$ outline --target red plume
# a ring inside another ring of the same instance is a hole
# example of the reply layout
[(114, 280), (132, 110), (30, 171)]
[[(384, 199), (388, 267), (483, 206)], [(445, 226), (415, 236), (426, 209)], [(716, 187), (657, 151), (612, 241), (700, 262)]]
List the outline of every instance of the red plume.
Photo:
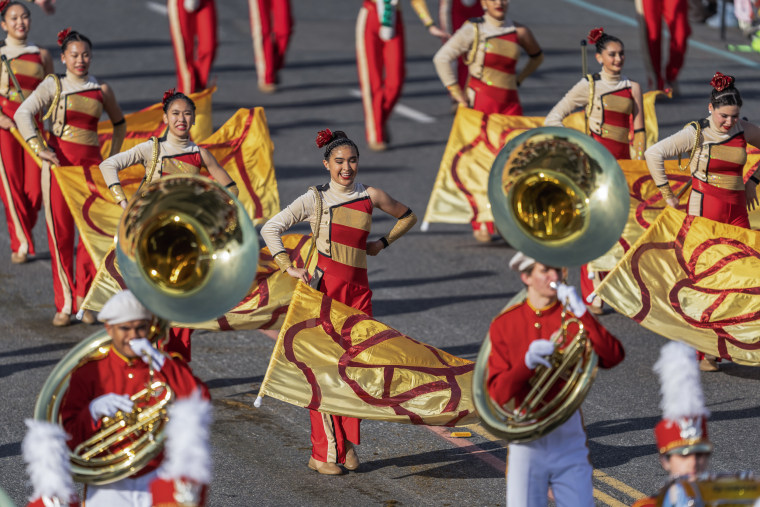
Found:
[(176, 89), (172, 88), (164, 92), (162, 100), (162, 104), (166, 104), (169, 99), (176, 93)]
[(592, 44), (596, 44), (597, 42), (601, 37), (604, 33), (604, 31), (602, 27), (591, 29), (587, 37), (588, 43)]
[(716, 72), (713, 77), (710, 83), (713, 88), (718, 91), (722, 91), (730, 86), (734, 83), (734, 77), (732, 76), (725, 75), (719, 72)]
[(328, 128), (323, 130), (319, 131), (316, 139), (316, 143), (319, 148), (321, 148), (328, 144), (333, 138), (333, 133)]
[(57, 41), (59, 46), (62, 46), (65, 39), (71, 32), (72, 31), (71, 26), (60, 31), (57, 36)]
[(10, 4), (11, 0), (3, 0), (1, 1), (0, 2), (0, 12), (4, 11), (8, 6)]

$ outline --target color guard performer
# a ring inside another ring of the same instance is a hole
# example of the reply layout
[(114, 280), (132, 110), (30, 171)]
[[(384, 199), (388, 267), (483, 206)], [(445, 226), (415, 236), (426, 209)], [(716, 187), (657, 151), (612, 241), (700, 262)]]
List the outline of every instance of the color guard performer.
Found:
[[(410, 230), (418, 220), (410, 208), (395, 200), (382, 190), (355, 182), (358, 166), (359, 152), (356, 144), (339, 131), (335, 132), (326, 129), (318, 133), (317, 146), (325, 149), (323, 164), (330, 174), (330, 182), (310, 189), (265, 224), (261, 230), (261, 234), (281, 270), (319, 290), (334, 299), (372, 316), (372, 292), (369, 287), (367, 273), (367, 255), (376, 255)], [(330, 415), (310, 410), (312, 453), (308, 466), (322, 474), (339, 475), (343, 473), (339, 463), (349, 470), (356, 470), (360, 463), (352, 444), (360, 444), (359, 419), (350, 417)], [(306, 269), (293, 266), (284, 248), (281, 237), (286, 230), (301, 221), (308, 221), (311, 226), (318, 256), (316, 271), (310, 276)], [(378, 208), (396, 218), (397, 222), (389, 233), (378, 240), (367, 242), (374, 208)]]
[[(640, 37), (645, 66), (647, 70), (649, 89), (656, 88), (662, 90), (670, 89), (676, 97), (679, 93), (677, 78), (684, 63), (689, 38), (691, 31), (688, 16), (689, 7), (687, 0), (634, 0), (639, 19), (639, 23), (642, 33)], [(668, 61), (663, 74), (662, 57), (662, 21), (664, 17), (669, 33), (669, 42)]]
[[(465, 22), (471, 19), (483, 17), (484, 13), (480, 0), (439, 0), (439, 20), (442, 30), (449, 34), (453, 34), (461, 28)], [(468, 66), (460, 56), (457, 60), (456, 69), (457, 81), (461, 89), (466, 89), (468, 73)]]
[[(75, 230), (74, 221), (59, 186), (50, 169), (50, 164), (89, 167), (102, 161), (97, 132), (97, 125), (103, 110), (107, 113), (114, 126), (111, 154), (118, 153), (126, 131), (124, 117), (110, 86), (88, 74), (92, 55), (92, 45), (89, 38), (68, 28), (58, 33), (58, 42), (61, 47), (61, 60), (67, 68), (64, 75), (49, 75), (21, 105), (14, 116), (19, 132), (43, 162), (42, 173), (42, 188), (52, 266), (56, 310), (53, 326), (67, 326), (70, 322), (70, 316), (83, 301), (97, 270), (81, 240), (76, 250), (76, 284), (74, 277), (74, 248)], [(50, 116), (52, 125), (48, 146), (42, 145), (34, 118), (45, 111), (45, 116)], [(91, 323), (95, 320), (90, 312), (84, 312), (83, 322)]]
[[(209, 398), (208, 390), (204, 383), (194, 376), (188, 365), (180, 358), (168, 356), (156, 349), (147, 338), (153, 316), (136, 298), (130, 291), (122, 291), (113, 296), (104, 306), (98, 316), (112, 340), (108, 351), (79, 366), (72, 372), (68, 389), (63, 399), (60, 412), (63, 427), (70, 436), (68, 443), (71, 450), (100, 430), (103, 417), (112, 417), (119, 411), (127, 413), (132, 411), (134, 403), (130, 396), (142, 390), (151, 377), (149, 362), (153, 369), (153, 380), (165, 382), (174, 392), (177, 399), (187, 398), (199, 391), (204, 398)], [(150, 483), (158, 476), (157, 469), (163, 459), (160, 455), (130, 477), (102, 486), (87, 485), (85, 492), (87, 507), (142, 507), (151, 505)]]
[(265, 93), (274, 93), (279, 82), (278, 73), (284, 64), (285, 56), (293, 30), (293, 21), (291, 10), (290, 0), (248, 0), (250, 21), (258, 86), (259, 90)]
[(6, 57), (22, 90), (16, 88), (6, 65), (0, 66), (0, 195), (4, 203), (11, 248), (11, 261), (16, 264), (26, 262), (27, 256), (35, 254), (32, 231), (35, 225), (42, 202), (39, 167), (9, 131), (16, 126), (12, 118), (24, 98), (30, 95), (46, 75), (53, 72), (53, 62), (49, 52), (27, 41), (31, 23), (30, 12), (25, 4), (14, 0), (3, 0), (0, 4), (0, 26), (7, 33), (7, 37), (0, 45), (0, 54)]
[[(389, 137), (386, 128), (386, 123), (400, 96), (405, 75), (404, 34), (401, 14), (398, 4), (399, 0), (364, 0), (357, 19), (356, 34), (357, 65), (364, 111), (366, 136), (370, 149), (377, 151), (386, 150)], [(425, 0), (409, 0), (421, 21), (432, 35), (440, 37), (446, 35), (440, 28), (436, 27), (427, 7)]]
[[(586, 124), (589, 135), (608, 149), (616, 159), (642, 159), (646, 141), (644, 121), (642, 93), (639, 84), (630, 80), (622, 74), (625, 58), (624, 45), (620, 39), (604, 32), (601, 27), (589, 31), (588, 42), (596, 46), (596, 59), (602, 66), (601, 72), (588, 75), (577, 83), (552, 109), (545, 119), (545, 125), (562, 127), (564, 118), (579, 107), (585, 107)], [(604, 277), (604, 273), (590, 272), (584, 264), (581, 268), (581, 291), (584, 299), (588, 298)], [(596, 314), (602, 314), (602, 299), (596, 297), (591, 305), (591, 311)], [(634, 130), (631, 144), (631, 130)]]
[[(538, 364), (550, 366), (546, 358), (554, 352), (553, 334), (561, 327), (563, 303), (568, 311), (582, 322), (602, 368), (612, 368), (624, 359), (622, 344), (592, 317), (573, 287), (561, 283), (561, 269), (547, 266), (519, 252), (509, 262), (510, 269), (518, 272), (527, 292), (526, 300), (505, 310), (493, 320), (489, 331), (492, 350), (489, 357), (487, 385), (489, 393), (494, 402), (503, 406), (511, 400), (519, 404), (531, 388), (530, 381)], [(576, 411), (566, 422), (546, 435), (530, 442), (509, 444), (509, 458), (507, 470), (507, 506), (529, 506), (546, 505), (548, 490), (551, 486), (557, 507), (594, 506), (592, 480), (592, 473), (580, 411)], [(572, 336), (575, 331), (572, 324), (568, 336)]]
[[(688, 214), (705, 217), (723, 223), (749, 228), (748, 210), (757, 205), (757, 184), (760, 180), (760, 174), (757, 169), (744, 183), (743, 170), (747, 158), (746, 149), (747, 143), (760, 147), (760, 127), (740, 118), (742, 102), (741, 95), (734, 85), (734, 78), (717, 72), (711, 81), (713, 88), (708, 106), (708, 117), (688, 124), (680, 131), (660, 141), (646, 150), (646, 159), (649, 170), (667, 205), (677, 208), (678, 200), (671, 188), (665, 173), (664, 160), (678, 157), (683, 153), (689, 153), (689, 160), (686, 165), (692, 175)], [(714, 356), (704, 356), (700, 353), (702, 371), (718, 371), (718, 364)]]
[[(165, 175), (180, 174), (199, 175), (202, 169), (206, 169), (213, 179), (237, 196), (238, 190), (236, 184), (208, 150), (197, 145), (190, 140), (190, 130), (195, 121), (195, 104), (189, 97), (173, 89), (165, 92), (162, 100), (164, 113), (163, 120), (168, 127), (165, 136), (159, 139), (154, 138), (139, 144), (128, 150), (111, 156), (100, 164), (100, 170), (115, 202), (125, 209), (128, 201), (118, 177), (118, 172), (133, 165), (142, 164), (147, 172), (143, 181), (151, 182)], [(193, 330), (185, 328), (172, 328), (167, 350), (180, 353), (189, 362), (191, 357), (190, 338)]]
[(182, 93), (188, 94), (200, 91), (206, 88), (217, 47), (217, 17), (214, 0), (167, 0), (168, 16), (177, 72), (178, 88)]
[[(653, 367), (658, 375), (661, 383), (663, 418), (656, 426), (654, 430), (661, 465), (668, 474), (671, 481), (680, 478), (695, 479), (699, 474), (706, 472), (713, 445), (708, 439), (707, 424), (709, 412), (704, 405), (704, 400), (700, 382), (700, 376), (693, 349), (680, 342), (670, 342), (662, 347), (660, 357)], [(662, 505), (687, 505), (683, 489), (676, 484), (668, 488)], [(657, 497), (649, 497), (636, 502), (633, 507), (655, 507)]]

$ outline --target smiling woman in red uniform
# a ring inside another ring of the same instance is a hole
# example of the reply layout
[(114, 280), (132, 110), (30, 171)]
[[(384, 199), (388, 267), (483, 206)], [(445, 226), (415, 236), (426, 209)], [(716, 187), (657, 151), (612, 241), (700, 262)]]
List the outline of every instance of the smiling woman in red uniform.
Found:
[[(356, 144), (339, 131), (334, 133), (327, 129), (318, 133), (317, 146), (325, 148), (323, 164), (330, 174), (330, 183), (312, 188), (267, 222), (261, 230), (261, 234), (281, 270), (307, 284), (311, 279), (306, 269), (293, 267), (280, 238), (284, 232), (297, 223), (308, 220), (315, 236), (318, 255), (317, 268), (312, 276), (320, 291), (334, 299), (372, 316), (371, 292), (367, 276), (367, 255), (376, 255), (413, 227), (417, 220), (410, 208), (395, 200), (381, 189), (355, 182), (358, 166), (359, 152)], [(323, 474), (338, 475), (342, 473), (339, 462), (349, 470), (355, 470), (360, 464), (352, 444), (359, 444), (359, 419), (310, 411), (312, 451), (309, 467)], [(398, 219), (390, 233), (376, 241), (367, 241), (372, 221), (371, 216), (375, 207)]]
[(5, 65), (0, 66), (0, 187), (0, 195), (4, 203), (12, 253), (11, 258), (12, 263), (24, 263), (28, 255), (35, 255), (32, 232), (42, 203), (41, 196), (39, 167), (8, 130), (15, 127), (13, 117), (20, 104), (40, 83), (45, 76), (53, 71), (53, 62), (49, 52), (27, 41), (31, 22), (30, 13), (25, 4), (15, 1), (3, 0), (0, 4), (0, 26), (7, 33), (7, 37), (0, 45), (0, 53), (6, 57), (22, 89), (17, 91)]
[[(65, 166), (96, 166), (102, 161), (96, 126), (103, 111), (107, 113), (114, 126), (111, 154), (118, 153), (126, 131), (124, 116), (109, 85), (98, 81), (88, 73), (92, 56), (92, 46), (90, 40), (80, 33), (67, 29), (59, 33), (58, 41), (62, 51), (61, 60), (67, 69), (64, 76), (49, 75), (18, 109), (14, 117), (20, 133), (43, 161), (42, 180), (42, 192), (45, 205), (49, 247), (51, 254), (56, 313), (52, 323), (58, 327), (70, 324), (70, 317), (84, 298), (97, 270), (81, 240), (76, 251), (76, 284), (74, 276), (74, 250), (75, 228), (73, 219), (57, 182), (50, 170), (49, 164)], [(41, 146), (37, 136), (34, 118), (45, 111), (50, 112), (52, 129), (48, 147)], [(83, 321), (90, 323), (95, 321), (91, 314), (86, 313)]]

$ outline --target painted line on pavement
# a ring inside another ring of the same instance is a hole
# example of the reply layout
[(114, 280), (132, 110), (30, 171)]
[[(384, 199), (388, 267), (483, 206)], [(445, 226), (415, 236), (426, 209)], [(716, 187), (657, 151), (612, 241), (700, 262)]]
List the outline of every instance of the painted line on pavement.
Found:
[[(393, 112), (419, 123), (426, 124), (435, 123), (435, 118), (422, 112), (400, 103), (397, 103), (393, 110)], [(362, 97), (360, 89), (350, 89), (349, 94), (354, 97), (358, 98)]]
[(146, 6), (148, 9), (165, 16), (168, 16), (168, 10), (166, 6), (166, 5), (161, 4), (154, 2), (149, 2), (146, 2)]

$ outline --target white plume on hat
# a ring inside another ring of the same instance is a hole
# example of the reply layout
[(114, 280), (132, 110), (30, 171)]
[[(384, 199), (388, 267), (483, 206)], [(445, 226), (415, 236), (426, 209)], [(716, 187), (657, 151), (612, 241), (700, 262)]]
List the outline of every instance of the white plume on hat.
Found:
[(153, 316), (138, 300), (130, 290), (123, 290), (110, 298), (105, 304), (98, 315), (98, 320), (110, 324), (116, 324), (138, 320), (151, 320)]
[(517, 252), (512, 258), (509, 263), (509, 268), (515, 271), (521, 272), (528, 268), (532, 265), (536, 263), (536, 260), (526, 255), (521, 252)]
[(169, 409), (169, 419), (166, 430), (165, 457), (158, 473), (160, 478), (170, 480), (184, 478), (203, 484), (210, 484), (211, 478), (210, 426), (212, 419), (212, 410), (211, 403), (201, 397), (200, 391), (196, 390), (190, 397), (180, 399), (173, 403)]
[(700, 373), (695, 350), (687, 345), (672, 341), (663, 346), (659, 358), (653, 368), (660, 378), (662, 399), (660, 405), (665, 419), (674, 420), (696, 416), (709, 417), (709, 412), (704, 404), (704, 398), (700, 380)]
[(64, 501), (69, 501), (74, 495), (74, 488), (70, 470), (69, 449), (66, 443), (68, 437), (62, 427), (53, 423), (31, 419), (25, 419), (28, 430), (22, 442), (22, 452), (33, 489), (32, 500), (42, 497), (54, 497)]

